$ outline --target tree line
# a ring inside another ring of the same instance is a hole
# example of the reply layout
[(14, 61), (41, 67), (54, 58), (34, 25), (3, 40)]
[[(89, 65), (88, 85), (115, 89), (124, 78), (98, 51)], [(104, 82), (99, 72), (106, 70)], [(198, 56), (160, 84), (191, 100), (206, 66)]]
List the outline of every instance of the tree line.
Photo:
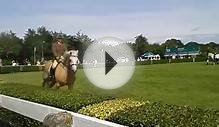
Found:
[(169, 39), (162, 43), (154, 43), (150, 44), (145, 36), (141, 35), (138, 36), (134, 38), (136, 38), (134, 43), (129, 43), (129, 44), (132, 48), (135, 53), (136, 58), (137, 57), (141, 55), (146, 52), (151, 52), (155, 54), (159, 54), (163, 59), (164, 57), (164, 55), (167, 48), (176, 48), (191, 47), (195, 46), (199, 47), (201, 53), (199, 57), (206, 57), (207, 59), (207, 55), (210, 51), (210, 53), (219, 53), (219, 44), (215, 43), (216, 42), (211, 42), (204, 44), (197, 42), (192, 41), (188, 42), (185, 45), (181, 40), (175, 39)]
[(0, 35), (0, 58), (7, 64), (9, 64), (11, 60), (15, 60), (22, 65), (27, 58), (32, 64), (34, 60), (34, 53), (35, 55), (36, 60), (41, 60), (43, 56), (45, 60), (52, 59), (53, 56), (51, 48), (53, 43), (57, 37), (57, 36), (61, 36), (63, 40), (66, 45), (67, 49), (72, 49), (79, 50), (79, 57), (81, 61), (84, 53), (84, 52), (88, 46), (88, 45), (92, 43), (92, 39), (91, 39), (86, 35), (80, 32), (79, 32), (74, 35), (68, 35), (62, 32), (50, 31), (43, 26), (36, 29), (37, 30), (32, 29), (28, 29), (25, 33), (24, 38), (20, 38), (16, 36), (16, 34), (11, 31), (7, 32), (1, 32)]
[[(66, 44), (68, 49), (74, 49), (79, 50), (79, 57), (80, 61), (82, 61), (84, 53), (86, 49), (90, 44), (94, 42), (89, 36), (82, 33), (78, 32), (74, 35), (70, 35), (60, 32), (52, 31), (43, 26), (36, 29), (28, 29), (25, 33), (24, 38), (17, 37), (15, 33), (11, 31), (7, 32), (0, 32), (0, 58), (7, 64), (9, 64), (11, 60), (15, 60), (21, 64), (24, 64), (24, 60), (28, 59), (33, 64), (34, 54), (37, 60), (41, 60), (43, 56), (47, 60), (52, 58), (53, 56), (51, 48), (52, 44), (57, 36), (61, 35), (65, 44)], [(162, 57), (164, 56), (166, 48), (174, 48), (179, 47), (177, 48), (183, 47), (187, 45), (196, 45), (200, 46), (201, 54), (202, 57), (206, 57), (208, 52), (219, 53), (219, 44), (214, 42), (210, 42), (206, 44), (200, 44), (197, 42), (189, 42), (185, 44), (180, 40), (174, 39), (170, 39), (160, 44), (156, 43), (150, 44), (145, 36), (139, 35), (135, 38), (135, 42), (127, 42), (129, 46), (133, 49), (136, 57), (141, 55), (146, 52), (153, 52), (154, 54), (158, 54)]]

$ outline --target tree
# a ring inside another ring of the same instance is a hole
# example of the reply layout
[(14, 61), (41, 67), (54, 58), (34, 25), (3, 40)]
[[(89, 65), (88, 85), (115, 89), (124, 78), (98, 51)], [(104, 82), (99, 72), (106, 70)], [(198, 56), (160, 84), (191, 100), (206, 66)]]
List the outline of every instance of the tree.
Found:
[(25, 36), (24, 37), (24, 48), (23, 46), (24, 52), (22, 52), (23, 58), (32, 59), (31, 62), (33, 59), (33, 54), (34, 50), (33, 52), (34, 47), (37, 47), (38, 50), (39, 47), (37, 43), (39, 42), (39, 39), (37, 33), (34, 29), (28, 29), (26, 32)]
[(79, 32), (72, 36), (73, 35), (68, 35), (64, 33), (60, 32), (52, 31), (47, 30), (46, 27), (42, 26), (38, 28), (37, 29), (37, 30), (32, 29), (28, 29), (24, 37), (24, 47), (23, 45), (24, 52), (22, 53), (25, 57), (29, 59), (33, 59), (33, 48), (36, 47), (36, 58), (39, 59), (41, 58), (42, 52), (43, 51), (46, 59), (51, 59), (53, 55), (51, 50), (52, 44), (56, 39), (59, 36), (61, 36), (68, 50), (75, 49), (79, 50), (79, 59), (82, 60), (83, 58), (84, 53), (88, 46), (92, 41), (88, 36), (84, 34)]
[(23, 58), (25, 58), (32, 59), (31, 61), (33, 61), (33, 57), (34, 52), (33, 50), (35, 46), (36, 48), (36, 57), (37, 59), (41, 59), (42, 57), (42, 52), (44, 53), (44, 57), (48, 59), (50, 59), (52, 56), (52, 51), (50, 50), (52, 45), (53, 35), (52, 37), (52, 32), (46, 29), (46, 27), (42, 26), (38, 28), (37, 29), (37, 30), (32, 29), (28, 29), (24, 37), (24, 45), (23, 47), (24, 51), (22, 52)]
[(184, 44), (180, 41), (182, 40), (173, 39), (170, 39), (166, 40), (164, 44), (166, 48), (180, 48), (184, 46)]
[(17, 59), (18, 61), (19, 57), (19, 54), (22, 48), (22, 39), (18, 38), (15, 33), (14, 33), (11, 31), (7, 32), (4, 32), (0, 33), (0, 52), (1, 56), (0, 56), (2, 59), (6, 59), (10, 60), (13, 59)]
[(219, 53), (219, 45), (214, 42), (209, 42), (209, 43), (205, 45), (208, 47), (208, 51), (212, 53)]
[(79, 60), (82, 61), (83, 59), (84, 54), (89, 45), (93, 42), (88, 36), (80, 32), (78, 32), (71, 38), (72, 40), (70, 45), (76, 49), (79, 50)]
[(146, 49), (149, 49), (147, 47), (149, 46), (148, 41), (148, 39), (141, 34), (142, 35), (137, 36), (135, 41), (134, 46), (135, 57), (138, 57), (144, 53), (145, 53)]
[(158, 55), (163, 56), (165, 51), (165, 47), (164, 49), (160, 44), (155, 43), (150, 45), (149, 46), (150, 51), (149, 49), (149, 51), (154, 53), (155, 54), (160, 54)]

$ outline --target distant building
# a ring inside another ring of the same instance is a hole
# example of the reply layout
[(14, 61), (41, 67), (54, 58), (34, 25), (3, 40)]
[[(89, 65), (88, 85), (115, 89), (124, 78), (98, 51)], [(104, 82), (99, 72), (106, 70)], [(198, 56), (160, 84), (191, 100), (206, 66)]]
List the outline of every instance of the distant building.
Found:
[(191, 57), (193, 58), (197, 56), (198, 55), (200, 55), (200, 47), (197, 45), (187, 45), (187, 46), (180, 48), (166, 48), (165, 55), (163, 55), (167, 58), (171, 58), (173, 59), (180, 58), (180, 59), (187, 58), (191, 58)]
[(147, 52), (142, 55), (141, 56), (138, 60), (140, 61), (153, 60), (160, 60), (161, 59), (159, 54), (156, 54), (156, 55), (151, 52)]

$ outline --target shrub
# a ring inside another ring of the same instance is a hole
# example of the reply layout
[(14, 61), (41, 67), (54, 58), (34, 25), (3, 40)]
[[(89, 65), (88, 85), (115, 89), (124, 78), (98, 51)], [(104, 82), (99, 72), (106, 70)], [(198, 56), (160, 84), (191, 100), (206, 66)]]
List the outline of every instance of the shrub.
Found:
[[(151, 60), (145, 61), (136, 61), (136, 65), (143, 65), (158, 64), (165, 64), (169, 63), (169, 60), (167, 59), (160, 59), (162, 60), (158, 60), (150, 61)], [(171, 63), (178, 63), (189, 62), (193, 62), (193, 59), (191, 58), (189, 59), (171, 59)], [(202, 62), (206, 61), (206, 58), (201, 57), (197, 57), (195, 60), (195, 62)]]
[(43, 66), (20, 66), (20, 71), (23, 72), (28, 72), (37, 71), (41, 71), (43, 68)]
[(201, 109), (196, 107), (182, 106), (170, 105), (166, 105), (158, 103), (144, 103), (146, 104), (137, 107), (133, 107), (126, 110), (113, 113), (106, 119), (114, 122), (132, 127), (151, 127), (155, 126), (168, 127), (172, 126), (183, 127), (192, 127), (196, 126), (201, 127), (213, 127), (219, 125), (218, 120), (218, 116), (217, 111), (212, 110), (208, 109)]
[(3, 66), (1, 67), (0, 68), (0, 73), (2, 74), (15, 72), (19, 72), (20, 71), (20, 67), (18, 66)]
[(83, 107), (88, 105), (101, 102), (105, 100), (113, 99), (113, 97), (107, 96), (99, 96), (94, 94), (83, 92), (76, 90), (72, 91), (68, 90), (69, 91), (60, 90), (56, 90), (43, 88), (36, 86), (32, 86), (24, 84), (21, 84), (14, 83), (10, 84), (0, 84), (0, 94), (2, 94), (10, 96), (27, 100), (52, 106), (68, 110), (76, 112)]
[(107, 120), (124, 125), (132, 127), (151, 127), (156, 126), (167, 127), (172, 126), (185, 127), (201, 126), (199, 127), (206, 126), (216, 126), (219, 124), (217, 111), (212, 110), (208, 109), (201, 109), (196, 107), (184, 106), (169, 105), (158, 103), (152, 102), (154, 103), (140, 101), (136, 101), (132, 99), (126, 98), (128, 99), (118, 99), (106, 101), (96, 104), (88, 106), (85, 107), (80, 110), (79, 109), (79, 113), (86, 115), (87, 115), (101, 119)]
[[(55, 90), (42, 88), (40, 87), (27, 85), (25, 84), (0, 84), (0, 94), (2, 94), (10, 96), (27, 100), (34, 102), (52, 106), (63, 109), (76, 112), (83, 107), (96, 103), (98, 103), (107, 100), (113, 99), (113, 97), (107, 96), (99, 96), (92, 94), (75, 90), (73, 91)], [(17, 120), (17, 114), (9, 112), (12, 115), (8, 115), (6, 120), (4, 115), (0, 115), (0, 121), (5, 121), (9, 123), (14, 122), (12, 123), (16, 123), (16, 127), (19, 126), (24, 126), (26, 124), (30, 125), (35, 125), (36, 121), (32, 121), (32, 120), (27, 118), (20, 115), (19, 116)], [(0, 110), (1, 114), (3, 110)]]
[[(40, 122), (29, 118), (16, 113), (6, 109), (2, 108), (0, 108), (0, 120), (2, 123), (0, 125), (4, 127), (4, 126), (7, 127), (37, 127), (42, 126), (42, 123)], [(6, 125), (2, 125), (3, 122)]]
[(128, 99), (118, 99), (105, 101), (97, 104), (87, 106), (79, 110), (79, 113), (86, 115), (87, 115), (99, 118), (100, 119), (106, 119), (113, 113), (115, 113), (119, 111), (123, 111), (127, 109), (128, 108), (137, 107), (142, 105), (146, 103), (143, 102), (135, 101), (131, 99), (127, 98)]
[(157, 64), (163, 64), (168, 63), (168, 60), (164, 59), (160, 59), (162, 60), (154, 61), (149, 61), (151, 60), (145, 61), (136, 61), (136, 65), (144, 65)]
[(2, 62), (3, 65), (11, 65), (12, 64), (12, 60), (14, 59), (3, 59)]
[(1, 66), (0, 69), (0, 74), (10, 73), (19, 72), (29, 72), (36, 71), (40, 71), (44, 68), (41, 66), (26, 66), (23, 65), (19, 66)]
[[(195, 107), (185, 106), (170, 105), (152, 102), (147, 101), (145, 102), (127, 98), (125, 99), (114, 99), (113, 97), (103, 96), (96, 95), (76, 90), (72, 91), (66, 91), (58, 90), (44, 89), (40, 87), (34, 86), (30, 86), (23, 84), (0, 84), (0, 94), (3, 94), (31, 101), (48, 105), (72, 111), (81, 113), (87, 115), (110, 121), (124, 125), (132, 127), (147, 127), (156, 126), (167, 127), (172, 126), (185, 127), (183, 126), (189, 127), (198, 126), (202, 127), (206, 126), (213, 127), (219, 125), (219, 112), (211, 109), (203, 109)], [(5, 109), (0, 109), (0, 121), (4, 121), (10, 123), (12, 123), (16, 126), (32, 126), (39, 125), (40, 123), (15, 113), (8, 111), (3, 110)], [(6, 113), (7, 115), (7, 120), (6, 117)]]
[(208, 59), (205, 57), (198, 57), (194, 60), (197, 62), (204, 62)]

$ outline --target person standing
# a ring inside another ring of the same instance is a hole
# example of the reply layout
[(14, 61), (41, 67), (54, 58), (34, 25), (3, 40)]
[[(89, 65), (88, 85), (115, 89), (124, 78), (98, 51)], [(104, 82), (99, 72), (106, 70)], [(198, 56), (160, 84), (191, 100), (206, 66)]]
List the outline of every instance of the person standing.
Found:
[(2, 59), (0, 57), (0, 66), (2, 66)]

